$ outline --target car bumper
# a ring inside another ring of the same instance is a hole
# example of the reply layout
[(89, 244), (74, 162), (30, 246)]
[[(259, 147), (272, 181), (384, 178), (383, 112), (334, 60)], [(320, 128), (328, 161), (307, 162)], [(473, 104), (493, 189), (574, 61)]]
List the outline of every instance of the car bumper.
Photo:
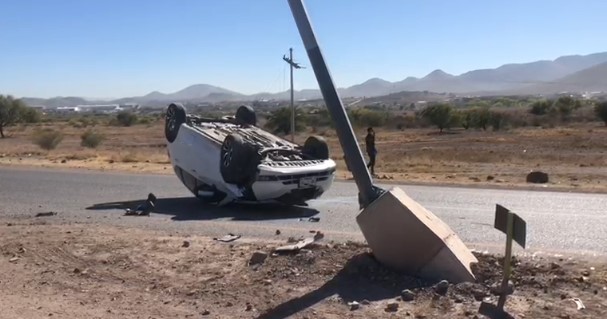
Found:
[(286, 202), (302, 202), (319, 197), (332, 186), (335, 176), (335, 162), (331, 160), (325, 160), (312, 163), (305, 163), (301, 165), (296, 162), (288, 162), (287, 166), (282, 166), (261, 164), (258, 166), (259, 172), (256, 179), (251, 188), (256, 199), (261, 201), (266, 200), (276, 200)]

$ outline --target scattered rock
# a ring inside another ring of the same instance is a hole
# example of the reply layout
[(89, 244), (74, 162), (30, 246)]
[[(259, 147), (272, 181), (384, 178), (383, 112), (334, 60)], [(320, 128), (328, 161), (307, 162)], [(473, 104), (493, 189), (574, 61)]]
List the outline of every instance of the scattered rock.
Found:
[(186, 248), (190, 247), (190, 242), (188, 241), (183, 241), (182, 247)]
[(449, 287), (449, 283), (447, 280), (443, 280), (439, 282), (434, 286), (434, 291), (439, 294), (441, 295), (445, 295), (447, 292)]
[(583, 272), (582, 270), (582, 275), (587, 277), (590, 276), (590, 271), (586, 270), (584, 270)]
[(249, 303), (247, 301), (245, 311), (251, 311), (253, 310), (253, 306)]
[(491, 181), (495, 179), (495, 177), (491, 175), (488, 175), (486, 178), (487, 181)]
[(108, 163), (113, 164), (115, 161), (111, 159), (108, 161)]
[(61, 162), (62, 164), (67, 163), (67, 160), (66, 159), (62, 159)]
[(480, 178), (476, 177), (469, 177), (470, 180), (475, 182), (479, 182), (481, 181)]
[(264, 281), (263, 279), (263, 284), (266, 286), (268, 286), (272, 284), (274, 282), (270, 279), (265, 279)]
[(403, 301), (412, 301), (415, 299), (415, 295), (411, 290), (407, 289), (406, 289), (401, 292), (401, 297)]
[(366, 299), (365, 299), (361, 301), (361, 304), (364, 305), (369, 305), (370, 303), (370, 301)]
[(80, 272), (82, 271), (78, 268), (74, 268), (73, 273), (78, 274), (82, 273)]
[(209, 310), (205, 310), (201, 312), (202, 317), (203, 316), (206, 316), (210, 314), (210, 311)]
[(538, 171), (532, 171), (527, 175), (526, 180), (527, 183), (540, 183), (538, 184), (548, 183), (549, 179), (548, 174), (544, 172)]
[(13, 257), (9, 259), (9, 262), (13, 262), (13, 263), (18, 261), (20, 258), (18, 257)]
[(356, 301), (351, 301), (353, 302), (348, 302), (348, 306), (349, 306), (351, 311), (358, 310), (360, 308), (360, 304)]
[(391, 302), (387, 304), (385, 310), (387, 312), (397, 312), (399, 307), (399, 304), (396, 302)]
[(253, 253), (250, 259), (248, 264), (249, 266), (253, 266), (263, 264), (268, 256), (268, 254), (264, 252), (258, 251), (257, 251)]
[(9, 227), (14, 225), (11, 223), (7, 223), (8, 228)]
[(276, 235), (280, 235), (281, 233), (281, 231), (277, 229), (275, 233)]
[[(499, 295), (503, 292), (502, 291), (501, 283), (493, 285), (490, 289), (491, 293), (495, 295)], [(515, 287), (514, 289), (514, 285), (512, 281), (508, 281), (508, 284), (506, 290), (506, 295), (510, 295), (513, 294)]]

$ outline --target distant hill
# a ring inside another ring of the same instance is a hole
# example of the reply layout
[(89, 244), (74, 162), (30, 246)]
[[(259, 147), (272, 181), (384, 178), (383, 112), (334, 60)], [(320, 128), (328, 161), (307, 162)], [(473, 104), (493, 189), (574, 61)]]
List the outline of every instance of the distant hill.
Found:
[[(362, 83), (338, 90), (342, 97), (372, 97), (383, 96), (401, 92), (429, 92), (482, 95), (543, 94), (558, 93), (564, 91), (576, 92), (589, 91), (607, 91), (607, 52), (591, 54), (563, 56), (553, 60), (545, 60), (526, 63), (506, 64), (496, 68), (473, 70), (456, 76), (438, 69), (421, 78), (408, 77), (403, 80), (392, 82), (377, 78), (370, 79)], [(207, 84), (195, 84), (173, 93), (163, 93), (156, 91), (140, 97), (127, 97), (104, 103), (123, 103), (132, 102), (146, 104), (162, 105), (173, 101), (196, 102), (245, 101), (268, 99), (285, 100), (290, 98), (289, 91), (274, 93), (261, 93), (246, 95), (223, 88)], [(35, 105), (46, 105), (50, 107), (71, 106), (92, 102), (76, 97), (58, 97), (50, 99), (25, 98), (27, 103)], [(294, 92), (295, 99), (318, 99), (322, 97), (318, 89), (303, 89)]]
[(546, 94), (564, 92), (607, 92), (607, 62), (584, 69), (566, 76), (562, 78), (552, 81), (532, 86), (524, 90), (531, 93), (541, 93)]

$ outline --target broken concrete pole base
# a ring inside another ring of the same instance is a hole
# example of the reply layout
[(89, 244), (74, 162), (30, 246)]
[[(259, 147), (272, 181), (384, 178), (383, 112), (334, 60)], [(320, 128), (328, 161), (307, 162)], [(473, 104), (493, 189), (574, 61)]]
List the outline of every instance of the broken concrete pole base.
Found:
[(476, 258), (450, 227), (429, 211), (408, 196), (399, 187), (394, 187), (383, 194), (360, 213), (357, 217), (357, 222), (376, 259), (381, 263), (390, 268), (423, 278), (439, 280), (447, 280), (452, 283), (457, 283), (476, 280), (471, 270), (471, 264), (479, 262)]

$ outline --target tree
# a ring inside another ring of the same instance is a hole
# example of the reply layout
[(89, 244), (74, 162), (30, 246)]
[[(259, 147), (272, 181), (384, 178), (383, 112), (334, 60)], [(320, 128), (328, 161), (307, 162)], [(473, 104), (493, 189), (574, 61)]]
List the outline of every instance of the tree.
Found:
[(607, 126), (607, 101), (603, 101), (596, 104), (594, 109), (597, 116), (598, 117), (605, 123), (605, 126)]
[(555, 103), (555, 107), (559, 112), (561, 114), (562, 118), (566, 118), (571, 114), (574, 109), (579, 108), (580, 102), (580, 101), (573, 98), (569, 96), (562, 96), (557, 99)]
[(421, 114), (422, 118), (427, 119), (429, 122), (438, 127), (440, 132), (442, 133), (443, 129), (448, 128), (452, 122), (453, 110), (451, 106), (447, 104), (438, 104), (429, 106), (422, 111)]
[(535, 115), (542, 115), (547, 114), (550, 109), (552, 108), (553, 104), (553, 102), (549, 100), (541, 100), (534, 102), (531, 106), (530, 113), (534, 114)]
[(4, 128), (19, 122), (23, 113), (23, 110), (26, 108), (24, 103), (20, 100), (16, 99), (9, 95), (8, 96), (0, 95), (0, 137), (5, 139)]
[[(265, 125), (275, 133), (280, 133), (289, 134), (291, 131), (291, 107), (284, 107), (279, 109), (272, 112), (268, 118), (267, 124)], [(302, 131), (305, 127), (304, 123), (305, 119), (304, 115), (300, 109), (296, 108), (295, 115), (295, 131)]]

